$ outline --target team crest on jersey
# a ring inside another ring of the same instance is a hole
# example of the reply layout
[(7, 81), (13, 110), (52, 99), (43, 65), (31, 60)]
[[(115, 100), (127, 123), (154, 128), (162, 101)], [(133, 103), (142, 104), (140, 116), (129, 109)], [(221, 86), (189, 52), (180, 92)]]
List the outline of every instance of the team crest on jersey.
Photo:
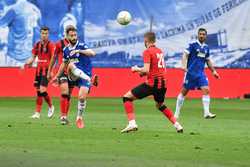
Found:
[(46, 53), (47, 53), (47, 47), (43, 47), (43, 52)]
[(206, 54), (201, 52), (198, 52), (197, 56), (200, 57), (205, 58)]
[(195, 50), (197, 51), (197, 56), (203, 58), (205, 58), (206, 54), (207, 53), (203, 53), (200, 49)]

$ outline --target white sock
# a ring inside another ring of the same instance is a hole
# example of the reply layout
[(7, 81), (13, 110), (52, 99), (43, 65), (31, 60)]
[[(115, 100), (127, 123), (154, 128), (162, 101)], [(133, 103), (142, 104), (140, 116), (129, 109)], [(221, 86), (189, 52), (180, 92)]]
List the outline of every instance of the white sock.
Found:
[(78, 109), (77, 116), (78, 118), (83, 116), (84, 112), (85, 112), (86, 104), (86, 100), (82, 101), (79, 100), (78, 103)]
[(180, 93), (177, 98), (176, 106), (176, 110), (174, 115), (175, 115), (176, 118), (179, 118), (181, 108), (182, 108), (185, 98), (181, 93)]
[(129, 123), (129, 125), (134, 126), (136, 126), (136, 121), (134, 120), (130, 120)]
[(208, 115), (209, 113), (210, 98), (210, 96), (208, 95), (203, 95), (202, 98), (203, 107), (204, 111), (204, 115)]
[(81, 70), (78, 68), (74, 66), (71, 71), (74, 75), (81, 78), (82, 79), (89, 81), (91, 81), (91, 78), (87, 75)]

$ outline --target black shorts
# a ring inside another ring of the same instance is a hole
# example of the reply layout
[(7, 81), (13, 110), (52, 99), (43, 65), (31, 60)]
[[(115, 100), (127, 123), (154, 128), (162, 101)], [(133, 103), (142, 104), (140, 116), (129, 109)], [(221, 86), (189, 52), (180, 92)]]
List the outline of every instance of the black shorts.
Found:
[(48, 86), (47, 71), (47, 69), (44, 75), (42, 70), (40, 70), (39, 74), (36, 74), (34, 82), (34, 87), (39, 88), (41, 86), (47, 87)]
[(66, 74), (64, 73), (63, 72), (61, 76), (59, 76), (58, 81), (59, 79), (59, 84), (61, 84), (67, 82), (69, 87), (70, 88), (74, 88), (72, 87), (77, 86), (77, 82), (75, 81), (70, 80)]
[(160, 88), (149, 86), (148, 84), (144, 83), (141, 84), (131, 90), (132, 93), (136, 98), (141, 99), (151, 95), (153, 95), (155, 101), (159, 103), (163, 103), (165, 98), (166, 90), (166, 88), (164, 87)]

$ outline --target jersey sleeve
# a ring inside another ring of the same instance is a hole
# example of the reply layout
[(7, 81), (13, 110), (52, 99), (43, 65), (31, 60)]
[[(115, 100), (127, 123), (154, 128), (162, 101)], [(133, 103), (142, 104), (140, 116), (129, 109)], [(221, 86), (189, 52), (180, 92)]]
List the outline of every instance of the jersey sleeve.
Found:
[(190, 42), (186, 48), (185, 47), (184, 53), (188, 54), (189, 55), (191, 53), (192, 49), (192, 44)]
[(0, 17), (0, 26), (8, 26), (12, 21), (15, 17), (16, 15), (15, 11), (12, 9), (11, 9), (7, 11), (5, 15), (1, 16)]
[(143, 54), (143, 62), (146, 63), (150, 63), (151, 61), (151, 57), (149, 52), (148, 51), (144, 51)]
[(208, 47), (207, 51), (206, 56), (205, 56), (207, 60), (210, 59), (210, 49)]
[(35, 43), (32, 49), (32, 54), (36, 56), (38, 55), (39, 47), (39, 42)]
[(80, 49), (83, 50), (89, 49), (89, 46), (86, 44), (82, 44), (81, 46), (80, 44)]
[(63, 62), (68, 62), (69, 60), (69, 53), (67, 49), (67, 48), (66, 46), (63, 50)]

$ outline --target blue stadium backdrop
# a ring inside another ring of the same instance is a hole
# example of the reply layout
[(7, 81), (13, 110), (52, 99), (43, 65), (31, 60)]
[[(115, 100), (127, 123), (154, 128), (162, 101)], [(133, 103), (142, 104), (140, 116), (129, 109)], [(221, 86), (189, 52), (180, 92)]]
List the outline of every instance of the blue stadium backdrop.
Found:
[[(204, 26), (208, 31), (208, 38), (207, 42), (210, 46), (212, 59), (217, 67), (232, 68), (250, 68), (250, 19), (249, 15), (250, 7), (250, 0), (222, 0), (218, 1), (212, 0), (141, 0), (53, 0), (49, 1), (41, 0), (0, 0), (0, 66), (19, 66), (31, 55), (30, 51), (34, 42), (39, 39), (39, 28), (44, 25), (50, 27), (51, 32), (50, 39), (55, 41), (63, 37), (63, 31), (65, 26), (72, 24), (78, 28), (80, 39), (88, 43), (98, 54), (93, 60), (94, 67), (129, 67), (135, 64), (142, 64), (141, 53), (144, 49), (143, 40), (143, 34), (150, 30), (150, 20), (154, 21), (152, 28), (157, 34), (158, 42), (158, 46), (164, 49), (166, 64), (168, 68), (176, 68), (180, 67), (180, 61), (183, 49), (186, 47), (188, 42), (196, 39), (197, 29)], [(121, 26), (116, 21), (116, 14), (122, 10), (127, 10), (132, 14), (133, 18), (132, 22), (127, 26)]]

